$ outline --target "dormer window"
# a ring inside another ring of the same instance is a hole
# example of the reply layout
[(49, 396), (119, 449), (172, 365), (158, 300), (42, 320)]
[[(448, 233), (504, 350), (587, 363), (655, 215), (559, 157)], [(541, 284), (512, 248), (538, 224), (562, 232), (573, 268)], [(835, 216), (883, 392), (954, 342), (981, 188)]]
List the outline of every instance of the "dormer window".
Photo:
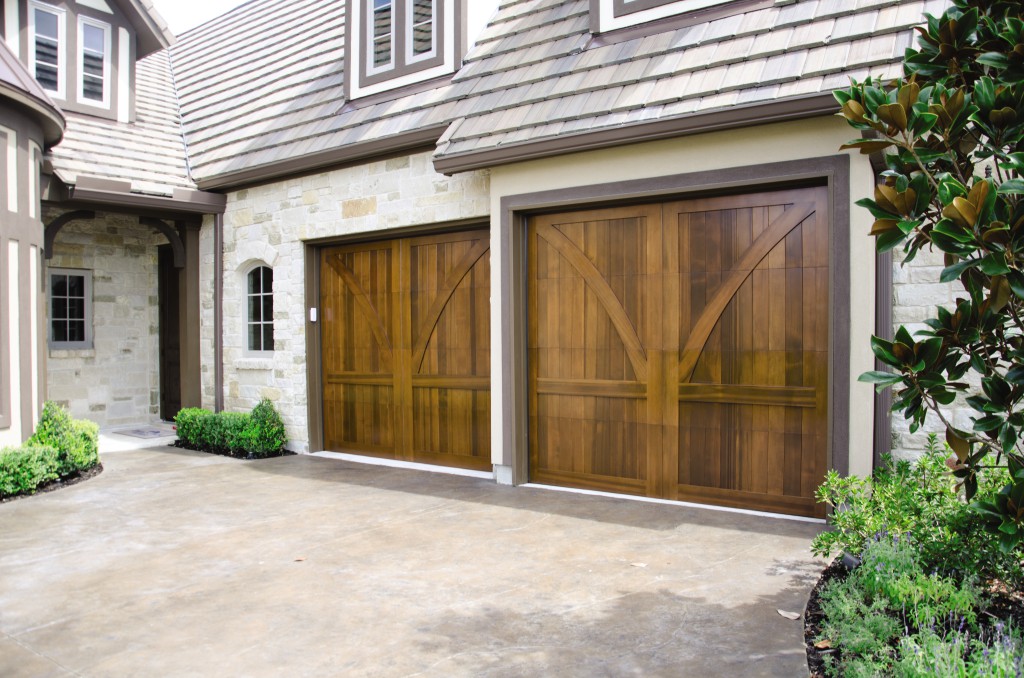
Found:
[(591, 12), (596, 14), (598, 21), (597, 32), (604, 33), (641, 24), (726, 4), (730, 0), (591, 0)]
[(347, 35), (351, 38), (347, 55), (347, 83), (351, 99), (407, 85), (455, 72), (463, 50), (457, 36), (461, 35), (457, 22), (456, 0), (349, 0)]
[(110, 26), (85, 17), (79, 17), (79, 61), (78, 66), (79, 80), (78, 85), (79, 101), (107, 107), (109, 103), (110, 37)]
[(62, 9), (41, 3), (31, 2), (30, 7), (30, 18), (29, 33), (32, 42), (30, 48), (30, 67), (37, 81), (44, 89), (59, 98), (64, 98), (65, 94), (64, 80), (65, 76), (65, 15)]

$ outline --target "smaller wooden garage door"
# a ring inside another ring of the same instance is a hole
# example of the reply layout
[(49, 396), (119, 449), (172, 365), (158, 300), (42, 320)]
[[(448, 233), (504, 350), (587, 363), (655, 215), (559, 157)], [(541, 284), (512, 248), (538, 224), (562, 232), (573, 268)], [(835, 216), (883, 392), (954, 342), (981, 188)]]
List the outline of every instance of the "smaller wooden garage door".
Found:
[(530, 476), (533, 481), (806, 515), (823, 515), (813, 496), (825, 473), (827, 455), (829, 283), (827, 189), (802, 189), (532, 217), (528, 227), (529, 382)]
[(326, 248), (321, 253), (321, 315), (325, 449), (336, 451), (353, 451), (375, 456), (490, 471), (490, 433), (489, 232), (473, 231)]

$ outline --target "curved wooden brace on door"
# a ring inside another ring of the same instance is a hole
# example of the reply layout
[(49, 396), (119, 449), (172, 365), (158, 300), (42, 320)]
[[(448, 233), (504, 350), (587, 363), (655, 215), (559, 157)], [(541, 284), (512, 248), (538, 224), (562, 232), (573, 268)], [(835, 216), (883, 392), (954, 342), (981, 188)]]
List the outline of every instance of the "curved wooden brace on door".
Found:
[(357, 305), (364, 315), (377, 342), (386, 368), (390, 370), (393, 365), (392, 346), (385, 327), (380, 317), (370, 301), (367, 294), (352, 271), (340, 261), (339, 255), (327, 256), (327, 261), (331, 268), (340, 276), (351, 293)]
[(608, 314), (617, 332), (625, 347), (626, 352), (638, 381), (647, 381), (647, 358), (641, 341), (633, 325), (611, 287), (587, 256), (567, 237), (555, 227), (546, 224), (537, 226), (537, 234), (551, 246), (574, 267), (597, 297), (602, 306)]
[(90, 210), (77, 210), (62, 214), (45, 226), (44, 237), (44, 258), (48, 260), (53, 258), (53, 247), (56, 236), (63, 227), (72, 221), (79, 220), (91, 220), (95, 218), (95, 212)]
[(705, 345), (728, 304), (759, 263), (794, 229), (815, 212), (815, 205), (808, 203), (797, 203), (773, 221), (757, 238), (737, 262), (736, 267), (722, 283), (705, 307), (693, 328), (682, 351), (679, 373), (681, 383), (688, 383), (690, 379)]
[(448, 274), (442, 284), (438, 289), (438, 295), (432, 303), (419, 329), (415, 335), (415, 341), (412, 353), (412, 362), (414, 373), (418, 373), (422, 365), (430, 337), (444, 310), (458, 286), (479, 260), (489, 249), (489, 242), (485, 240), (477, 240), (471, 248)]
[(185, 248), (179, 232), (174, 228), (162, 220), (150, 217), (139, 217), (140, 224), (154, 228), (166, 237), (172, 248), (173, 256), (173, 263), (176, 268), (183, 268), (185, 265)]

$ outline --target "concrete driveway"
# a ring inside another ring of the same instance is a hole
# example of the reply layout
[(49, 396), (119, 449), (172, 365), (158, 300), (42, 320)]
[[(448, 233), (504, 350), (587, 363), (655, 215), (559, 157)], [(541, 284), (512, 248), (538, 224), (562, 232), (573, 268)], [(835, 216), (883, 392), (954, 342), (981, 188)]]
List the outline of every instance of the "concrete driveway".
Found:
[(306, 456), (246, 462), (164, 447), (104, 452), (102, 475), (74, 487), (0, 505), (0, 676), (806, 676), (801, 623), (781, 617), (776, 609), (801, 611), (822, 564), (809, 557), (808, 545), (820, 525), (537, 489), (501, 487), (485, 480), (371, 466)]

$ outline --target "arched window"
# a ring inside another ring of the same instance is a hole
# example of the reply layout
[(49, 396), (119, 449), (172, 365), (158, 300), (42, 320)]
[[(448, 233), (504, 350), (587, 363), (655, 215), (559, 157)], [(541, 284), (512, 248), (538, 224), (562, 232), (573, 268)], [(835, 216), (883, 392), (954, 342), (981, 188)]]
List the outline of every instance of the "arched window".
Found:
[(259, 266), (249, 272), (247, 277), (248, 323), (247, 321), (248, 349), (254, 351), (274, 351), (273, 322), (273, 272), (271, 268), (264, 266)]

